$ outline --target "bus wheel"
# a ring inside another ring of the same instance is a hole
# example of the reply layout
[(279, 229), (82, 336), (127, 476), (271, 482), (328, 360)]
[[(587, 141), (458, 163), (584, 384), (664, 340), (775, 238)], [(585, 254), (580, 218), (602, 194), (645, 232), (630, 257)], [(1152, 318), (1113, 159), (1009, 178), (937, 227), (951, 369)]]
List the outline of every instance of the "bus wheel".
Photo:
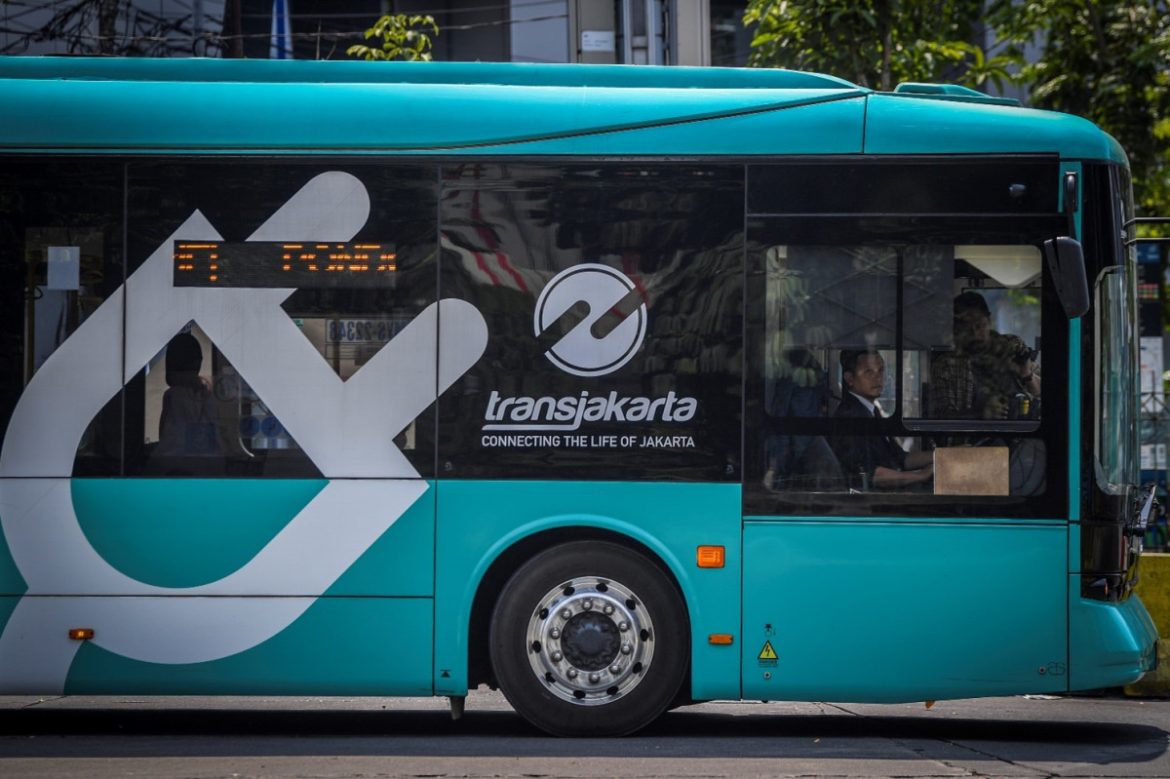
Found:
[(688, 666), (690, 636), (686, 613), (679, 593), (658, 567), (640, 554), (611, 542), (574, 542), (549, 549), (528, 561), (515, 573), (499, 595), (492, 618), (490, 640), (491, 660), (500, 687), (516, 711), (537, 727), (555, 735), (574, 736), (626, 735), (657, 718), (677, 696)]

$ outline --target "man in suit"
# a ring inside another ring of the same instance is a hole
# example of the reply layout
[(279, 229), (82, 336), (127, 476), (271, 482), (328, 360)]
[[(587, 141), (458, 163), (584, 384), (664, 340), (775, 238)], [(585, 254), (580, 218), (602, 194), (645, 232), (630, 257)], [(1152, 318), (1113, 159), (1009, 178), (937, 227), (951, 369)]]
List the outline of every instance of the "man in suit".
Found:
[[(887, 435), (836, 435), (831, 443), (844, 472), (851, 477), (859, 476), (862, 488), (890, 489), (905, 488), (929, 482), (933, 476), (933, 455), (928, 452), (906, 452)], [(839, 358), (843, 374), (842, 399), (833, 416), (843, 419), (858, 419), (879, 418), (883, 416), (878, 401), (885, 383), (884, 360), (876, 351), (844, 350)]]

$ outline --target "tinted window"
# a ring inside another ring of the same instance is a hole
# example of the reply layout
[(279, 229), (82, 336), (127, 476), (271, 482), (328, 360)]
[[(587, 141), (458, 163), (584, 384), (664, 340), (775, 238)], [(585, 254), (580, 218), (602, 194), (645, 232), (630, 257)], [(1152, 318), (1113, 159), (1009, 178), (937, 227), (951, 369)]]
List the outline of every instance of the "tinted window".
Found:
[[(1029, 231), (1000, 225), (981, 236), (967, 218), (868, 221), (837, 218), (813, 226), (799, 219), (753, 219), (749, 222), (747, 390), (745, 497), (748, 513), (879, 513), (1059, 516), (1064, 473), (1049, 451), (1062, 451), (1065, 359), (1059, 352), (1045, 357), (1041, 344), (1065, 339), (1064, 320), (1045, 281), (1038, 244), (1049, 227), (1042, 219)], [(1043, 384), (1058, 388), (1049, 399), (1042, 391)], [(1020, 243), (997, 243), (1010, 235)]]
[[(423, 166), (304, 165), (239, 162), (227, 164), (135, 164), (130, 167), (129, 226), (132, 268), (127, 317), (132, 370), (146, 363), (126, 388), (126, 459), (128, 472), (147, 475), (314, 476), (411, 475), (400, 468), (400, 451), (423, 476), (433, 473), (434, 347), (398, 356), (389, 368), (381, 354), (435, 299), (435, 168)], [(167, 296), (167, 284), (198, 301), (177, 312)], [(425, 396), (402, 399), (404, 384), (423, 386)], [(380, 374), (374, 388), (363, 370), (375, 363)]]
[[(5, 431), (21, 394), (40, 373), (42, 383), (29, 396), (19, 434), (6, 442), (8, 458), (20, 461), (20, 471), (29, 475), (117, 475), (121, 442), (120, 406), (115, 397), (121, 370), (121, 340), (117, 331), (120, 312), (111, 310), (108, 337), (58, 355), (59, 347), (92, 317), (123, 281), (122, 238), (123, 173), (121, 164), (88, 160), (7, 160), (0, 161), (0, 321), (0, 431)], [(99, 394), (109, 385), (109, 395), (91, 398), (91, 410), (83, 411), (75, 401), (58, 395), (60, 386), (88, 387)]]
[(933, 159), (917, 160), (869, 160), (849, 162), (811, 162), (772, 166), (753, 166), (749, 172), (749, 212), (759, 214), (834, 214), (857, 213), (896, 214), (1041, 214), (1057, 212), (1058, 171), (1056, 158), (1020, 157), (1009, 160), (981, 159), (969, 162)]
[(458, 477), (738, 480), (742, 302), (742, 167), (599, 165), (465, 165), (445, 168), (442, 201), (442, 295), (471, 302), (487, 321), (488, 345), (480, 362), (440, 400), (440, 461), (443, 472)]

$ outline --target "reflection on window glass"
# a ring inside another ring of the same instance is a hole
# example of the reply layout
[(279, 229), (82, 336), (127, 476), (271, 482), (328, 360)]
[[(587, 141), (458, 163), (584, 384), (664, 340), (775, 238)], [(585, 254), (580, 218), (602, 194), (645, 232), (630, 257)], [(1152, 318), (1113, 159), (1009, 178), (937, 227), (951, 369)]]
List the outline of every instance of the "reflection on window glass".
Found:
[(868, 348), (893, 345), (897, 311), (897, 253), (886, 247), (776, 246), (767, 251), (767, 312), (770, 349), (805, 348)]
[[(446, 165), (441, 201), (442, 295), (467, 300), (486, 318), (489, 337), (482, 359), (440, 399), (440, 468), (447, 477), (738, 481), (741, 451), (743, 258), (742, 167), (618, 163)], [(540, 308), (545, 291), (555, 291), (568, 309)]]
[[(1046, 448), (1040, 439), (1020, 435), (1019, 422), (1037, 424), (1040, 418), (1040, 254), (1034, 246), (779, 246), (764, 249), (763, 367), (763, 485), (766, 489), (823, 492), (898, 492), (949, 495), (1011, 496), (1040, 494), (1045, 490)], [(933, 435), (916, 434), (907, 424), (927, 424), (946, 421)]]
[(916, 344), (920, 357), (929, 359), (929, 375), (922, 375), (921, 395), (928, 399), (925, 416), (937, 419), (1000, 420), (1039, 420), (1041, 411), (1040, 346), (1040, 253), (1033, 246), (956, 246), (955, 251), (951, 329), (925, 344)]
[(1125, 266), (1115, 266), (1102, 275), (1097, 284), (1095, 305), (1099, 363), (1096, 367), (1097, 394), (1096, 407), (1096, 480), (1100, 488), (1108, 494), (1122, 494), (1127, 486), (1138, 483), (1139, 465), (1131, 453), (1137, 451), (1136, 428), (1138, 391), (1133, 378), (1137, 375), (1136, 332), (1136, 294), (1133, 281)]
[[(165, 250), (173, 285), (187, 294), (215, 293), (217, 306), (206, 314), (218, 320), (188, 322), (127, 389), (126, 469), (129, 474), (173, 476), (320, 477), (315, 455), (350, 433), (341, 426), (367, 412), (345, 400), (345, 385), (436, 299), (436, 171), (430, 166), (249, 165), (140, 163), (131, 166), (129, 208), (132, 269)], [(433, 404), (399, 431), (385, 433), (385, 449), (397, 448), (420, 474), (433, 474)], [(156, 302), (142, 298), (129, 301), (132, 311), (150, 310)], [(329, 476), (356, 476), (363, 466), (349, 464), (354, 471)], [(291, 207), (297, 218), (282, 217)], [(213, 228), (219, 238), (205, 238)]]
[[(89, 318), (122, 282), (122, 166), (116, 163), (75, 160), (64, 162), (52, 160), (13, 161), (10, 157), (0, 169), (0, 429), (1, 438), (19, 396), (38, 371), (50, 360), (60, 346)], [(90, 423), (78, 444), (74, 472), (79, 475), (109, 475), (118, 473), (121, 423), (119, 403), (111, 403)], [(115, 352), (102, 357), (117, 362), (121, 356)]]

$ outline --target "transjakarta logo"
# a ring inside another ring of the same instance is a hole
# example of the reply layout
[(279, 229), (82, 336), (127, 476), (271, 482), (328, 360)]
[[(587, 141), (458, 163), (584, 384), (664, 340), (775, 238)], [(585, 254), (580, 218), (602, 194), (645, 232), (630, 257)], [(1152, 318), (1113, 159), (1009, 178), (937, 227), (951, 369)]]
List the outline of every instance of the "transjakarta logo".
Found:
[(672, 390), (665, 398), (623, 397), (612, 391), (604, 396), (591, 396), (587, 390), (581, 390), (580, 395), (555, 398), (551, 396), (504, 398), (495, 390), (490, 394), (485, 420), (495, 424), (485, 424), (483, 430), (576, 431), (583, 421), (596, 422), (687, 422), (693, 418), (697, 409), (697, 399), (688, 397), (678, 397)]
[(627, 297), (637, 293), (636, 286), (628, 277), (616, 270), (602, 264), (582, 264), (560, 272), (545, 286), (538, 299), (534, 315), (534, 335), (539, 336), (552, 326), (572, 308), (580, 303), (588, 304), (589, 313), (545, 353), (549, 360), (567, 373), (585, 377), (601, 376), (614, 372), (628, 362), (640, 347), (645, 336), (647, 315), (645, 302), (640, 302), (636, 309), (610, 331), (600, 337), (594, 336), (593, 328), (610, 310), (619, 309)]
[[(580, 302), (588, 305), (588, 314), (546, 352), (548, 359), (567, 373), (583, 377), (596, 377), (611, 373), (628, 363), (641, 346), (646, 333), (648, 316), (646, 304), (643, 300), (610, 331), (596, 334), (595, 327), (601, 319), (612, 312), (620, 316), (641, 293), (632, 280), (617, 270), (601, 264), (588, 263), (569, 268), (552, 278), (538, 297), (534, 314), (534, 334), (539, 337)], [(664, 397), (624, 396), (615, 391), (595, 395), (585, 388), (575, 394), (566, 396), (504, 397), (497, 391), (491, 391), (485, 413), (484, 431), (522, 431), (571, 432), (579, 430), (584, 422), (625, 423), (667, 422), (687, 422), (694, 418), (698, 405), (697, 398), (677, 396), (672, 390)], [(504, 437), (485, 435), (485, 445), (497, 445), (505, 443)]]

